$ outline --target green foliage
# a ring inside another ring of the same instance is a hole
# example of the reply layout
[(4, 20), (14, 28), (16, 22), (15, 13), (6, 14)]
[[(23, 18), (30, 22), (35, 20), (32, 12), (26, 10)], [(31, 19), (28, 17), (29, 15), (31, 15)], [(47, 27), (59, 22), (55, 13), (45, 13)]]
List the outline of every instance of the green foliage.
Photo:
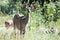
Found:
[(59, 13), (58, 12), (58, 7), (56, 6), (59, 6), (55, 3), (49, 3), (51, 4), (46, 4), (44, 5), (42, 13), (45, 21), (44, 23), (50, 24), (48, 23), (52, 21), (56, 22), (58, 18), (59, 20), (60, 17), (58, 17)]
[[(20, 7), (21, 7), (21, 2), (20, 1), (15, 4), (12, 0), (6, 0), (6, 1), (3, 0), (3, 1), (0, 2), (3, 2), (0, 4), (0, 11), (5, 14), (6, 13), (6, 14), (13, 14), (13, 11), (19, 11), (21, 8)], [(6, 2), (4, 3), (4, 2)], [(3, 4), (2, 4), (3, 3)]]
[[(49, 22), (53, 21), (56, 22), (60, 17), (60, 3), (58, 2), (52, 3), (54, 2), (52, 2), (48, 4), (44, 4), (44, 7), (42, 8), (40, 8), (40, 6), (38, 2), (34, 4), (37, 4), (37, 8), (34, 10), (33, 11), (32, 13), (31, 11), (31, 20), (33, 20), (33, 24), (31, 21), (32, 26), (34, 26), (35, 24), (36, 27), (41, 25), (42, 24), (50, 25), (49, 24)], [(6, 14), (12, 14), (16, 12), (18, 13), (19, 12), (25, 15), (29, 12), (25, 9), (23, 8), (22, 7), (21, 1), (18, 0), (15, 4), (15, 2), (11, 0), (2, 0), (4, 1), (0, 0), (0, 15), (1, 13)], [(42, 13), (41, 11), (42, 9)]]
[[(37, 7), (37, 9), (31, 13), (31, 16), (32, 20), (31, 18), (32, 24), (31, 22), (32, 26), (34, 25), (34, 27), (37, 27), (41, 25), (45, 24), (45, 26), (49, 26), (51, 24), (49, 23), (53, 21), (54, 22), (58, 22), (56, 21), (60, 18), (59, 14), (60, 15), (58, 8), (59, 7), (60, 8), (57, 4), (58, 3), (52, 3), (52, 2), (49, 4), (45, 4), (43, 8), (42, 8)], [(41, 9), (42, 9), (42, 13), (41, 14)], [(57, 6), (58, 6), (58, 7), (57, 8)], [(34, 20), (34, 21), (33, 22), (33, 20)], [(34, 23), (35, 24), (33, 24), (33, 23)]]

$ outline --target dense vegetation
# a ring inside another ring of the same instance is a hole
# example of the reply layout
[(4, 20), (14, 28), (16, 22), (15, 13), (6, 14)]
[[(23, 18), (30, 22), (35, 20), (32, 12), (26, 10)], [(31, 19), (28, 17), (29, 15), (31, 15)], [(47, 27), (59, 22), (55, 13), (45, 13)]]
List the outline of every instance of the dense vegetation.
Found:
[[(56, 22), (60, 18), (60, 6), (58, 1), (54, 2), (53, 0), (51, 1), (51, 0), (49, 0), (51, 2), (48, 4), (48, 3), (44, 2), (44, 4), (42, 8), (40, 7), (41, 6), (39, 2), (35, 2), (36, 3), (32, 2), (31, 4), (36, 4), (37, 7), (36, 9), (32, 9), (32, 12), (31, 12), (31, 18), (34, 18), (30, 20), (35, 20), (37, 22), (34, 25), (36, 24), (36, 26), (38, 26), (41, 25), (41, 23), (44, 23), (46, 26), (49, 25), (49, 22), (52, 22), (53, 21), (53, 22)], [(0, 0), (0, 14), (9, 14), (9, 15), (20, 12), (19, 13), (25, 13), (26, 15), (27, 11), (24, 11), (22, 7), (22, 1), (21, 0)], [(38, 20), (36, 20), (37, 18)], [(24, 1), (24, 0), (23, 0)], [(42, 1), (41, 1), (42, 2)], [(53, 1), (53, 2), (52, 2)], [(30, 5), (31, 6), (31, 5)], [(23, 11), (22, 11), (23, 10)], [(31, 25), (30, 25), (31, 26)]]

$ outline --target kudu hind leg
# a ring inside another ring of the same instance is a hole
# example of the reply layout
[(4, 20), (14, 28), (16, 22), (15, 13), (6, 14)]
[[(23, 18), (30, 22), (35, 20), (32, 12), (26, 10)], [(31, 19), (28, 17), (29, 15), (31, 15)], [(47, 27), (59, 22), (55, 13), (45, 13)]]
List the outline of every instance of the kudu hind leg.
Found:
[(23, 29), (23, 36), (25, 33), (25, 29)]

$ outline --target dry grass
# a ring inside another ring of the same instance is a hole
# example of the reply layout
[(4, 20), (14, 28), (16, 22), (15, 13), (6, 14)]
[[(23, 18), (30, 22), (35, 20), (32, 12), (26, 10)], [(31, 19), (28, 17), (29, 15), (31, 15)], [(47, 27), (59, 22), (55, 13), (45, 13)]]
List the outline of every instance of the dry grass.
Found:
[(37, 30), (33, 28), (29, 31), (30, 30), (27, 30), (25, 35), (23, 39), (22, 35), (17, 34), (16, 39), (15, 37), (13, 28), (6, 29), (4, 26), (3, 28), (5, 20), (13, 19), (12, 18), (12, 16), (7, 16), (9, 15), (5, 16), (1, 16), (0, 19), (0, 40), (60, 40), (60, 35), (52, 34), (45, 34), (43, 31)]

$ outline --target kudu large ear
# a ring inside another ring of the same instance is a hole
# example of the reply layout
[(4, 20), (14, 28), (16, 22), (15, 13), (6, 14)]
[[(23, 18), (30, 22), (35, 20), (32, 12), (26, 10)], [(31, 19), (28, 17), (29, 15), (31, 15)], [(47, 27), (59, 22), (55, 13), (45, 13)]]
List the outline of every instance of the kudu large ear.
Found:
[(29, 12), (31, 12), (31, 9), (27, 3), (26, 2), (25, 7), (28, 11)]

